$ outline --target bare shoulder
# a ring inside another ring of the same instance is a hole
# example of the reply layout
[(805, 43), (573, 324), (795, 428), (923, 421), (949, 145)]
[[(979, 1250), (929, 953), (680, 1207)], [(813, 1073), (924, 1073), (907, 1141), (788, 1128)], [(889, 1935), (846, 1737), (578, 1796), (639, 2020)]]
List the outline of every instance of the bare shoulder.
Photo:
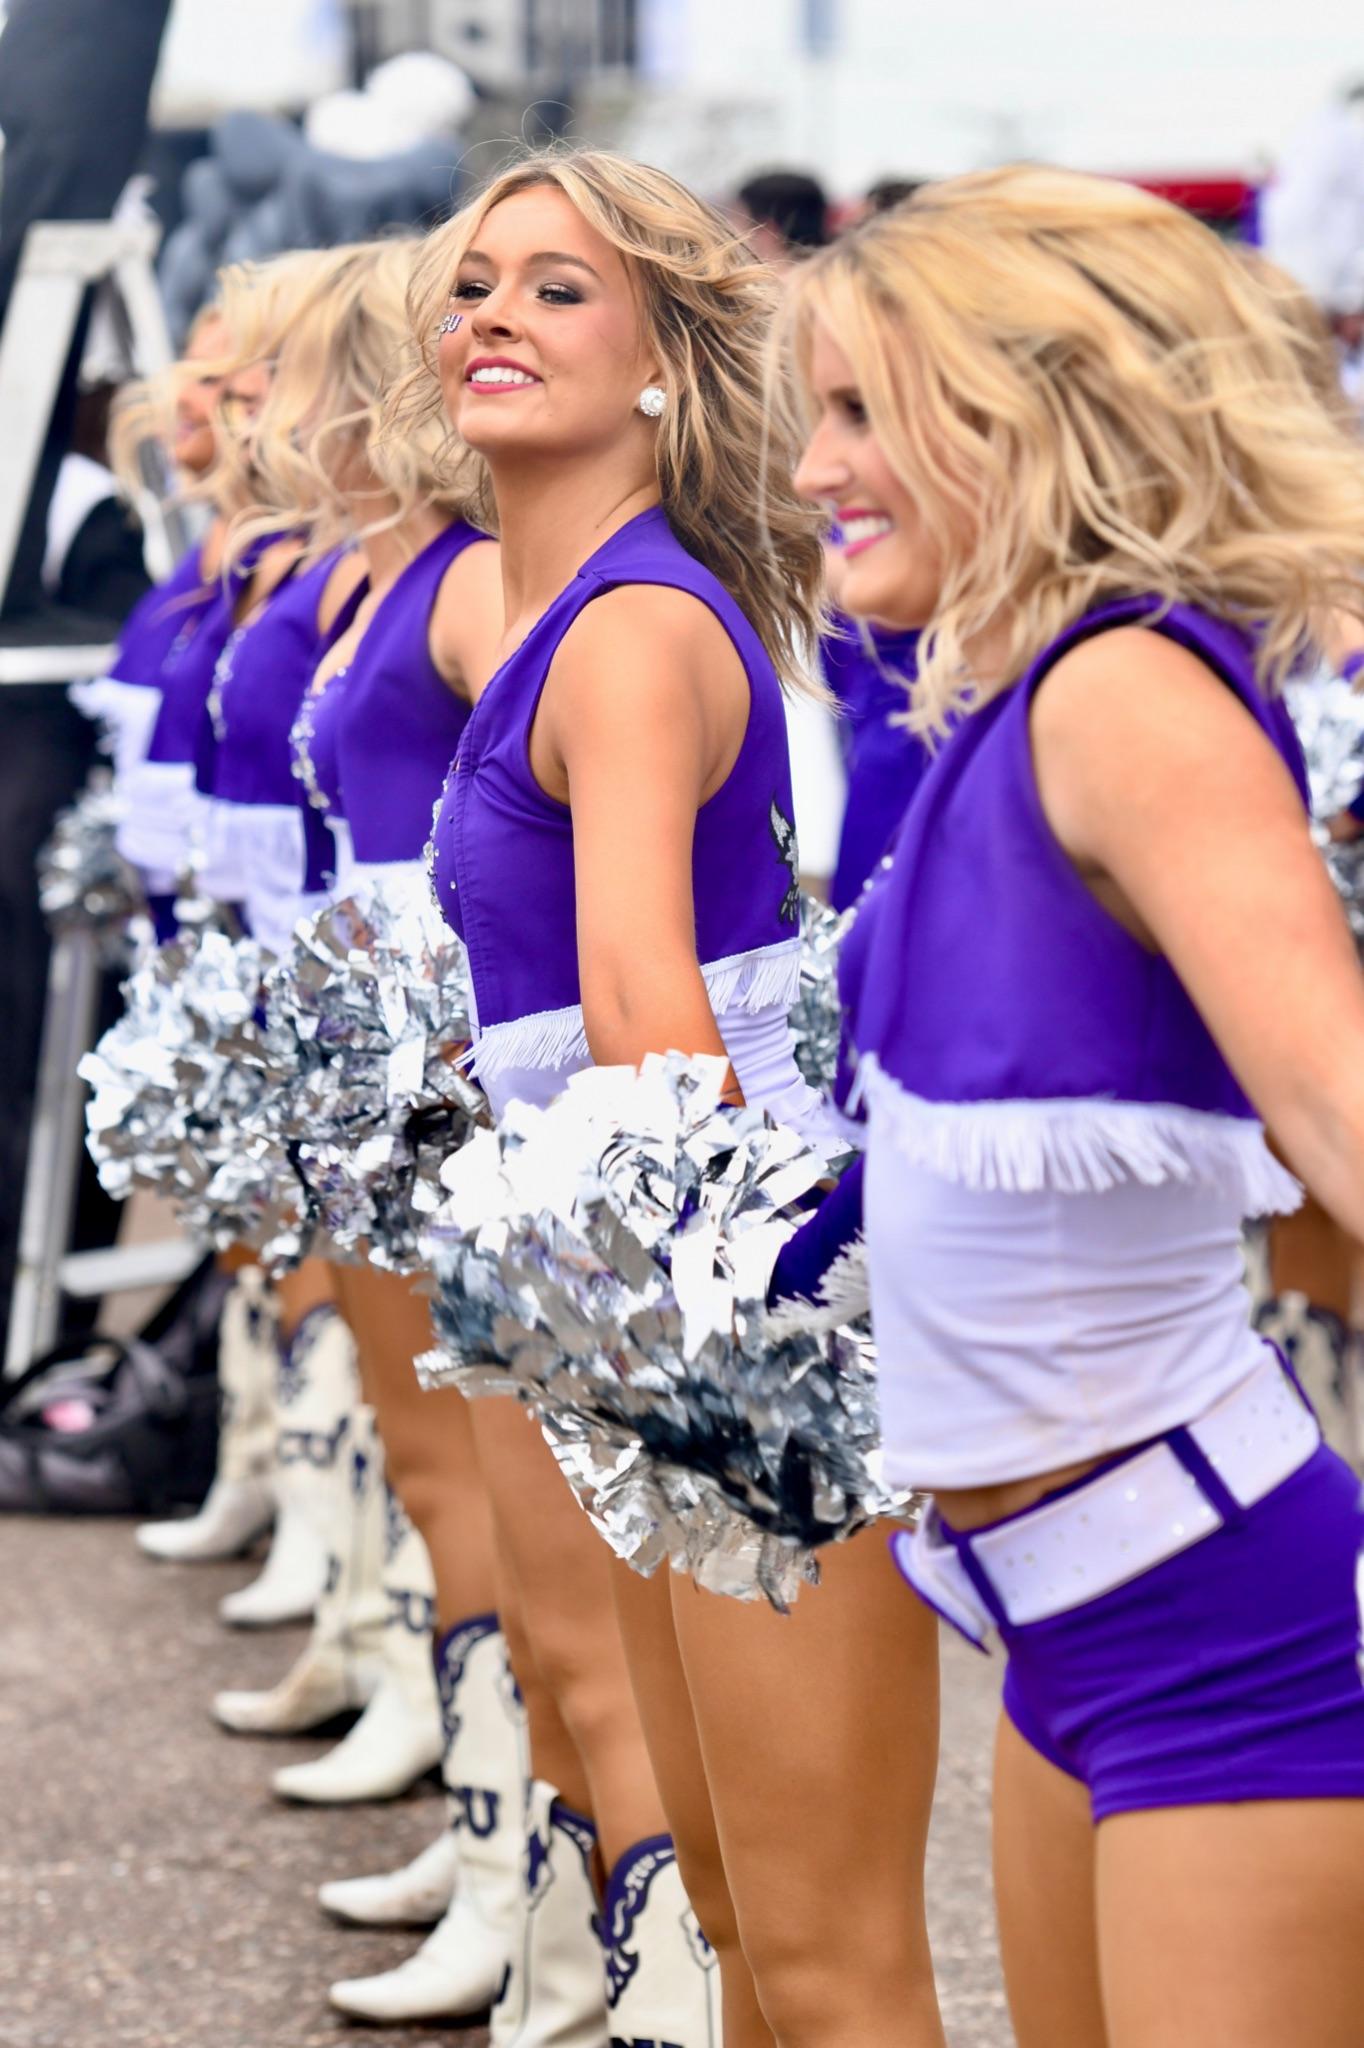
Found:
[(679, 693), (703, 695), (718, 682), (743, 678), (742, 666), (729, 634), (708, 605), (690, 593), (662, 585), (638, 583), (616, 586), (586, 605), (564, 635), (550, 669), (559, 696), (589, 692), (595, 700), (628, 692), (632, 702), (675, 697)]
[(1137, 760), (1146, 756), (1183, 764), (1205, 752), (1273, 752), (1255, 720), (1247, 714), (1235, 691), (1201, 658), (1165, 635), (1133, 626), (1099, 634), (1062, 656), (1034, 697), (1029, 723), (1039, 766), (1048, 758), (1061, 762), (1096, 751), (1129, 775)]
[(1133, 717), (1141, 718), (1180, 702), (1191, 703), (1199, 699), (1227, 700), (1235, 709), (1235, 696), (1205, 662), (1165, 634), (1139, 625), (1098, 633), (1069, 651), (1058, 661), (1035, 696), (1032, 715), (1035, 730), (1092, 718), (1111, 717), (1130, 705)]
[(442, 677), (458, 692), (476, 698), (489, 679), (503, 626), (504, 608), (499, 549), (496, 541), (488, 540), (465, 547), (444, 572), (431, 611), (429, 643), (433, 661)]
[(1197, 655), (1158, 632), (1134, 626), (1098, 635), (1063, 656), (1035, 696), (1029, 717), (1034, 765), (1044, 809), (1063, 844), (1075, 855), (1108, 845), (1126, 826), (1148, 833), (1191, 805), (1210, 815), (1215, 806), (1233, 814), (1270, 805), (1301, 814), (1288, 771), (1263, 730), (1223, 679)]

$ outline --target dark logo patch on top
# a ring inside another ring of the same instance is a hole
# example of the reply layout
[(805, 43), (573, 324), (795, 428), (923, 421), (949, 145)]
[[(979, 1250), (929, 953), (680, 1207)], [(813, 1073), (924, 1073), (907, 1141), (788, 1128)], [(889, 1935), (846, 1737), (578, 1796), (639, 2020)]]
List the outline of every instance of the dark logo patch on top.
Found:
[(775, 796), (771, 802), (769, 814), (769, 828), (780, 858), (788, 870), (789, 880), (778, 913), (780, 921), (799, 926), (800, 917), (799, 858), (795, 825), (783, 812)]

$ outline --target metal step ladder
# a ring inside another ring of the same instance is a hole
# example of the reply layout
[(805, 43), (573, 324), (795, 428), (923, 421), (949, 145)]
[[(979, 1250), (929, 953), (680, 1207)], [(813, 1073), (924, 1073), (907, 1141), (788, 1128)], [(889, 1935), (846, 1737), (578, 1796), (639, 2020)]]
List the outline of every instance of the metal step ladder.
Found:
[[(94, 1040), (100, 970), (93, 935), (67, 931), (55, 938), (51, 953), (3, 1375), (15, 1375), (51, 1345), (57, 1333), (62, 1295), (86, 1297), (179, 1281), (199, 1262), (203, 1248), (183, 1239), (76, 1254), (68, 1249), (83, 1143), (83, 1099), (75, 1065)], [(0, 602), (8, 587), (20, 533), (85, 293), (94, 286), (103, 293), (133, 376), (150, 375), (170, 363), (172, 350), (153, 269), (160, 228), (150, 218), (102, 222), (38, 223), (29, 230), (0, 334)], [(105, 674), (115, 649), (109, 644), (7, 646), (0, 640), (0, 685), (67, 684)], [(149, 562), (163, 575), (191, 538), (183, 514), (152, 489), (141, 506)]]

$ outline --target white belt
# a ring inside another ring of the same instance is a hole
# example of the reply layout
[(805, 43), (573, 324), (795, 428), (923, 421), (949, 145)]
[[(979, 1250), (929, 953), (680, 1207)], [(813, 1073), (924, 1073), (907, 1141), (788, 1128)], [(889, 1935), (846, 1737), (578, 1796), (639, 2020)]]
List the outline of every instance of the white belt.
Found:
[(1261, 1365), (1197, 1420), (1048, 1501), (974, 1533), (949, 1532), (931, 1503), (916, 1530), (899, 1532), (891, 1541), (897, 1564), (916, 1591), (982, 1649), (1001, 1621), (1019, 1627), (1067, 1612), (1132, 1580), (1220, 1529), (1236, 1511), (1251, 1507), (1303, 1466), (1322, 1441), (1317, 1421), (1275, 1355), (1269, 1352)]

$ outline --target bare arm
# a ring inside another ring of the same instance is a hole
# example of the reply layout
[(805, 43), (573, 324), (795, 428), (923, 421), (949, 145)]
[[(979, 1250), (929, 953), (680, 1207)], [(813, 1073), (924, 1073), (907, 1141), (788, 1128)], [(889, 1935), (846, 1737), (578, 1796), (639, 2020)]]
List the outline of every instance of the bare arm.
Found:
[(498, 545), (493, 541), (484, 541), (466, 547), (451, 564), (439, 586), (429, 625), (429, 647), (434, 666), (453, 693), (474, 703), (493, 674), (505, 617)]
[(1364, 980), (1344, 918), (1309, 831), (1292, 779), (1270, 743), (1228, 689), (1195, 657), (1154, 633), (1131, 629), (1101, 636), (1066, 656), (1040, 691), (1032, 713), (1032, 739), (1041, 799), (1053, 831), (1097, 897), (1140, 936), (1168, 956), (1238, 1077), (1298, 1172), (1347, 1231), (1364, 1238)]
[(725, 776), (741, 742), (747, 715), (747, 683), (727, 636), (695, 600), (643, 586), (612, 592), (589, 605), (565, 637), (553, 664), (533, 734), (532, 763), (544, 786), (572, 806), (579, 968), (586, 1035), (595, 1062), (638, 1064), (648, 1051), (725, 1054), (697, 959), (692, 883), (692, 846), (698, 807)]

